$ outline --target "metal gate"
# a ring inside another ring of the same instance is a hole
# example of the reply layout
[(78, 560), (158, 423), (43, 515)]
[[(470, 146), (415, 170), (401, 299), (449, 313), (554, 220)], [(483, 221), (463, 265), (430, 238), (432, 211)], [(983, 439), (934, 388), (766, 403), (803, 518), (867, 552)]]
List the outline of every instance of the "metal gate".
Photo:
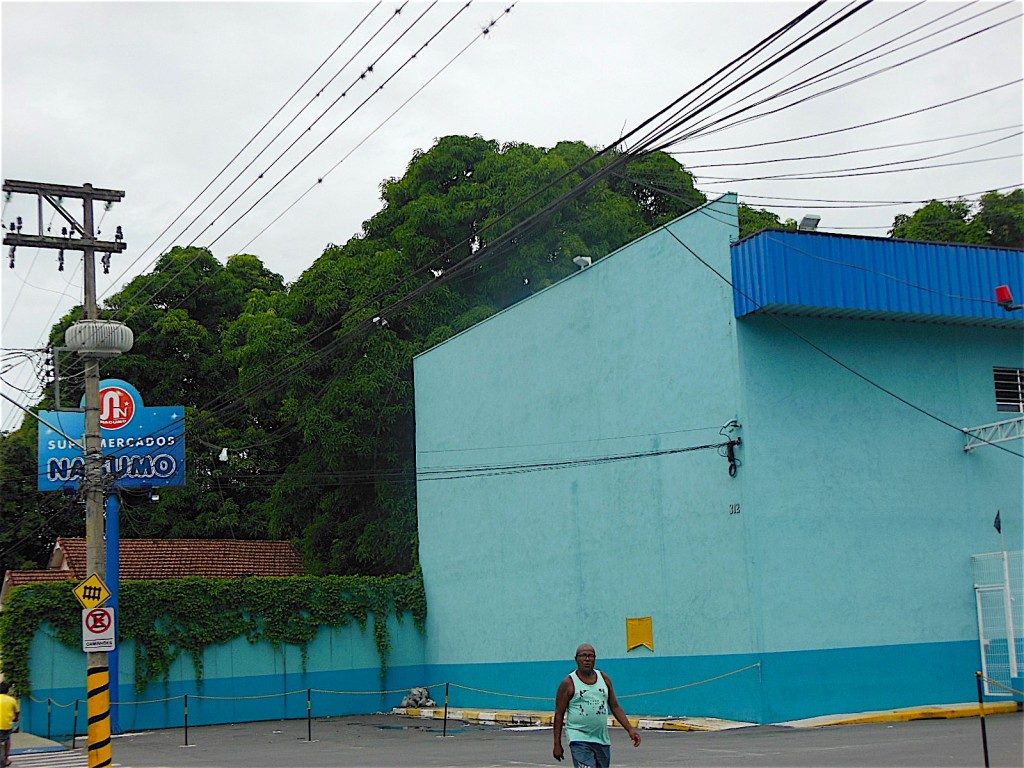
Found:
[(1022, 551), (1009, 551), (972, 555), (972, 566), (977, 610), (982, 669), (985, 680), (985, 693), (994, 696), (1010, 696), (1011, 692), (989, 684), (989, 678), (1007, 687), (1011, 687), (1011, 678), (1020, 676), (1024, 655), (1024, 572), (1022, 568)]

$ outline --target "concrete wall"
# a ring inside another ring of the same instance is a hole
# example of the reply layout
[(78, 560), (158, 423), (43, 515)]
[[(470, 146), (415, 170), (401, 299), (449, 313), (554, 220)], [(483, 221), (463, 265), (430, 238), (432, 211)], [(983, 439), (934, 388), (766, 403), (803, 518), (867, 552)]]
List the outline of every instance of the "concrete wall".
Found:
[[(364, 631), (356, 624), (341, 628), (323, 628), (309, 645), (305, 669), (298, 646), (275, 647), (268, 643), (251, 644), (243, 638), (209, 648), (204, 654), (203, 679), (197, 679), (191, 658), (182, 655), (173, 665), (167, 681), (150, 685), (142, 694), (134, 690), (134, 650), (131, 642), (121, 645), (120, 692), (111, 697), (122, 702), (118, 711), (118, 724), (123, 731), (182, 726), (184, 721), (184, 693), (189, 695), (189, 725), (195, 725), (306, 717), (306, 688), (320, 689), (312, 693), (313, 717), (372, 712), (397, 706), (411, 687), (429, 684), (424, 665), (424, 638), (408, 615), (401, 623), (393, 615), (389, 621), (392, 644), (387, 677), (382, 685), (371, 616)], [(85, 655), (60, 644), (46, 625), (33, 640), (31, 652), (32, 700), (22, 700), (24, 730), (39, 735), (51, 734), (55, 738), (71, 734), (75, 699), (81, 700), (77, 732), (84, 733), (86, 718), (85, 691)], [(375, 692), (383, 690), (402, 691), (391, 694), (330, 693), (326, 691)], [(47, 715), (47, 699), (51, 699), (49, 719)]]
[[(979, 657), (969, 556), (1000, 547), (991, 519), (1000, 507), (1008, 547), (1021, 547), (1021, 460), (992, 446), (964, 455), (962, 435), (873, 388), (766, 317), (733, 318), (731, 288), (665, 232), (659, 230), (426, 353), (415, 360), (420, 551), (428, 598), (427, 662), (435, 676), (496, 693), (457, 691), (459, 707), (548, 706), (578, 642), (591, 641), (630, 713), (706, 715), (771, 723), (826, 713), (972, 700)], [(857, 370), (955, 426), (975, 426), (1005, 417), (995, 411), (992, 366), (1023, 366), (1019, 332), (901, 322), (788, 318), (785, 323)], [(676, 221), (671, 231), (724, 276), (729, 277), (729, 240), (737, 233), (730, 199)], [(716, 451), (699, 451), (561, 468), (524, 465), (679, 448), (719, 441), (718, 427), (734, 417), (742, 421), (741, 469), (734, 480)], [(656, 651), (625, 649), (625, 618), (652, 615)], [(484, 476), (428, 477), (431, 471), (490, 465)]]
[[(763, 669), (769, 698), (808, 713), (832, 700), (847, 710), (971, 700), (975, 691), (973, 672), (980, 668), (970, 555), (998, 550), (1001, 542), (991, 522), (1000, 508), (1006, 546), (1020, 549), (1023, 493), (1021, 459), (991, 445), (965, 454), (963, 434), (904, 404), (838, 366), (770, 318), (758, 316), (739, 321), (739, 341), (744, 420), (743, 476), (758, 492), (747, 499), (742, 516), (757, 580), (762, 645), (767, 654), (827, 650), (831, 657), (827, 664), (809, 663), (815, 654), (797, 654), (791, 669)], [(782, 318), (786, 325), (878, 384), (959, 428), (991, 423), (1011, 416), (996, 411), (992, 367), (1024, 367), (1020, 333), (1010, 330), (901, 322)], [(774, 703), (766, 713), (769, 720), (782, 712)], [(1005, 446), (1019, 452), (1019, 442)]]
[[(420, 554), (429, 603), (427, 658), (445, 676), (481, 687), (550, 699), (579, 642), (593, 642), (612, 676), (623, 660), (638, 660), (618, 686), (620, 694), (650, 690), (731, 671), (753, 663), (757, 640), (747, 546), (729, 506), (742, 502), (743, 480), (728, 477), (726, 460), (713, 449), (574, 467), (456, 479), (421, 479), (418, 485)], [(738, 413), (738, 378), (731, 290), (666, 232), (658, 230), (415, 359), (418, 471), (479, 465), (527, 464), (675, 449), (724, 441), (718, 430)], [(671, 232), (728, 276), (729, 242), (737, 232), (733, 197), (675, 221)], [(656, 652), (625, 649), (626, 617), (653, 616)], [(756, 714), (755, 670), (728, 680), (732, 711)], [(631, 704), (649, 713), (666, 712), (687, 702), (686, 693)], [(487, 702), (464, 694), (463, 706)]]

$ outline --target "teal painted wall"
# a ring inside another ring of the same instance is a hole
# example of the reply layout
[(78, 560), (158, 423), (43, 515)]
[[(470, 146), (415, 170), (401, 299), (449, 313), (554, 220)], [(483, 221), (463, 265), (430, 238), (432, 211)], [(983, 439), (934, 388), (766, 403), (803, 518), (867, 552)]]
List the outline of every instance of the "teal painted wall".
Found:
[[(607, 656), (625, 656), (625, 618), (653, 615), (658, 654), (750, 653), (757, 645), (756, 628), (752, 626), (745, 542), (728, 514), (729, 505), (741, 501), (741, 484), (727, 476), (727, 462), (712, 450), (573, 468), (465, 479), (421, 480), (418, 485), (420, 555), (428, 597), (427, 657), (431, 663), (486, 663), (567, 659), (580, 641), (590, 640)], [(641, 239), (415, 359), (418, 469), (537, 462), (671, 449), (723, 441), (718, 429), (737, 414), (738, 388), (731, 291), (662, 230)], [(734, 204), (728, 199), (675, 221), (672, 231), (727, 275), (730, 239), (737, 233)]]
[[(119, 723), (122, 731), (181, 726), (184, 720), (184, 694), (189, 694), (189, 725), (306, 717), (306, 688), (318, 689), (312, 692), (313, 716), (365, 713), (395, 707), (411, 687), (430, 684), (424, 664), (425, 640), (410, 616), (388, 619), (392, 647), (386, 679), (382, 682), (373, 634), (374, 618), (370, 616), (365, 631), (356, 624), (340, 628), (323, 628), (309, 645), (305, 668), (299, 647), (249, 642), (243, 638), (208, 648), (203, 657), (203, 677), (198, 680), (191, 658), (185, 655), (174, 661), (167, 681), (151, 685), (141, 694), (134, 690), (134, 646), (129, 642), (121, 644), (120, 695)], [(85, 732), (85, 658), (82, 652), (67, 648), (54, 638), (51, 627), (45, 626), (34, 638), (30, 654), (33, 692), (31, 700), (23, 700), (25, 731), (59, 738), (71, 734), (75, 699), (81, 700), (77, 731)], [(357, 693), (396, 690), (386, 695)], [(47, 718), (47, 699), (51, 700)]]
[[(739, 321), (740, 370), (744, 388), (744, 476), (758, 492), (745, 507), (746, 524), (751, 528), (751, 555), (761, 576), (765, 651), (890, 643), (977, 640), (977, 626), (970, 555), (998, 550), (1001, 542), (991, 522), (1000, 508), (1007, 547), (1020, 549), (1023, 488), (1022, 459), (989, 445), (965, 455), (963, 436), (846, 372), (765, 316)], [(1012, 415), (996, 412), (992, 366), (1024, 367), (1021, 333), (1013, 330), (893, 322), (783, 318), (789, 326), (870, 379), (960, 428), (994, 422)], [(1020, 442), (1005, 445), (1019, 453)]]
[[(627, 700), (627, 710), (647, 714), (702, 714), (771, 723), (819, 714), (971, 700), (979, 658), (969, 556), (1000, 548), (991, 520), (1001, 507), (1007, 547), (1021, 547), (1022, 462), (994, 447), (963, 454), (963, 436), (865, 384), (764, 316), (734, 319), (730, 288), (664, 232), (655, 232), (420, 356), (415, 361), (418, 470), (520, 464), (668, 449), (719, 441), (718, 427), (734, 417), (742, 421), (739, 477), (729, 479), (724, 459), (709, 451), (517, 473), (418, 482), (420, 553), (429, 603), (427, 663), (444, 677), (487, 690), (549, 697), (579, 642), (592, 641), (621, 694), (642, 693), (704, 680), (760, 661), (759, 668), (691, 689)], [(957, 426), (975, 426), (1007, 417), (995, 411), (992, 366), (1024, 367), (1020, 332), (899, 322), (786, 318), (786, 323), (862, 373)], [(671, 224), (676, 235), (728, 278), (730, 240), (737, 235), (732, 197)], [(652, 615), (656, 650), (625, 650), (625, 618)], [(507, 706), (507, 699), (479, 694), (465, 706)]]

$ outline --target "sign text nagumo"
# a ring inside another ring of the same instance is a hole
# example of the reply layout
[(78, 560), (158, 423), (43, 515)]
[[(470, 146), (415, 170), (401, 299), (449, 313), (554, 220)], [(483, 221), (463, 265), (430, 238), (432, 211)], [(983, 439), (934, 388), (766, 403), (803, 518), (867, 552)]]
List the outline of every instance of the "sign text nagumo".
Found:
[[(138, 391), (130, 384), (122, 380), (111, 379), (100, 382), (100, 408), (101, 444), (104, 474), (113, 476), (118, 488), (135, 489), (185, 485), (184, 408), (179, 406), (145, 407)], [(84, 444), (85, 414), (77, 411), (40, 411), (38, 486), (40, 491), (77, 490), (85, 470), (85, 458), (80, 444)]]

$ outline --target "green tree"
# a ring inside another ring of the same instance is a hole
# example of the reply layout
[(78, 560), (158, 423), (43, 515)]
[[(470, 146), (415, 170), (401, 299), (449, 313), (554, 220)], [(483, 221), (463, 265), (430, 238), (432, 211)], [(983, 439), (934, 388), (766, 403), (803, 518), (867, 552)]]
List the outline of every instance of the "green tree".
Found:
[[(616, 160), (614, 154), (569, 174), (594, 151), (581, 142), (562, 142), (549, 149), (519, 143), (502, 144), (476, 136), (448, 136), (412, 158), (403, 177), (386, 180), (381, 187), (382, 209), (363, 224), (362, 232), (342, 245), (331, 245), (275, 305), (251, 303), (225, 334), (241, 380), (274, 379), (258, 396), (261, 407), (278, 403), (273, 419), (285, 436), (277, 453), (282, 474), (264, 504), (272, 535), (300, 540), (308, 561), (324, 572), (375, 574), (406, 571), (415, 563), (416, 533), (412, 356), (573, 272), (572, 258), (583, 255), (596, 259), (706, 201), (689, 175), (672, 157), (658, 152), (636, 161), (623, 175), (610, 175), (545, 218), (528, 234), (496, 247), (510, 227), (576, 187), (583, 178)], [(381, 313), (395, 299), (434, 280), (483, 248), (497, 248), (486, 262), (392, 314)], [(302, 340), (285, 351), (275, 340)]]
[[(478, 136), (447, 136), (428, 151), (415, 153), (402, 177), (381, 184), (382, 207), (347, 243), (329, 246), (290, 288), (253, 255), (232, 255), (224, 266), (205, 248), (173, 248), (162, 256), (150, 273), (136, 277), (108, 300), (101, 311), (128, 323), (136, 335), (132, 352), (103, 363), (102, 376), (127, 379), (138, 387), (148, 403), (186, 406), (187, 488), (162, 490), (156, 503), (141, 495), (125, 495), (122, 530), (126, 537), (276, 537), (296, 540), (312, 572), (372, 575), (406, 572), (415, 566), (416, 526), (412, 357), (573, 272), (576, 255), (596, 259), (705, 202), (689, 174), (671, 157), (659, 152), (634, 160), (621, 174), (614, 152), (576, 170), (594, 151), (581, 142), (561, 142), (551, 148), (491, 141)], [(21, 547), (22, 562), (40, 563), (55, 534), (73, 532), (71, 527), (40, 527), (48, 501), (25, 483), (34, 478), (34, 431), (27, 428), (3, 438), (4, 482), (19, 512), (4, 515), (0, 544), (39, 530), (35, 548)], [(77, 403), (81, 395), (79, 370), (69, 361), (63, 372), (63, 405)], [(511, 227), (557, 200), (563, 204), (535, 219), (536, 226), (508, 237)], [(482, 250), (488, 257), (450, 282), (438, 279)], [(55, 341), (82, 312), (77, 308), (52, 328)], [(599, 170), (607, 173), (581, 193), (578, 184)], [(416, 288), (420, 298), (384, 311)], [(218, 461), (221, 447), (229, 447), (229, 462)]]
[(976, 244), (1018, 248), (1024, 248), (1024, 189), (1017, 189), (1005, 194), (994, 192), (985, 193), (977, 203), (962, 199), (947, 201), (933, 200), (910, 214), (897, 214), (889, 234), (893, 238), (925, 241)]
[(13, 432), (0, 435), (0, 529), (0, 573), (8, 569), (39, 569), (46, 568), (50, 550), (57, 535), (81, 535), (84, 530), (84, 509), (72, 495), (56, 493), (42, 494), (36, 490), (38, 465), (37, 454), (37, 422), (27, 417), (21, 427)]
[(785, 229), (796, 230), (797, 222), (793, 219), (787, 219), (783, 222), (778, 215), (765, 209), (754, 208), (741, 203), (739, 207), (738, 215), (740, 231), (739, 235), (741, 239), (766, 229)]
[(986, 230), (989, 245), (1016, 248), (1024, 248), (1024, 189), (1019, 188), (1005, 194), (993, 191), (983, 195), (980, 200), (980, 208), (975, 217)]

